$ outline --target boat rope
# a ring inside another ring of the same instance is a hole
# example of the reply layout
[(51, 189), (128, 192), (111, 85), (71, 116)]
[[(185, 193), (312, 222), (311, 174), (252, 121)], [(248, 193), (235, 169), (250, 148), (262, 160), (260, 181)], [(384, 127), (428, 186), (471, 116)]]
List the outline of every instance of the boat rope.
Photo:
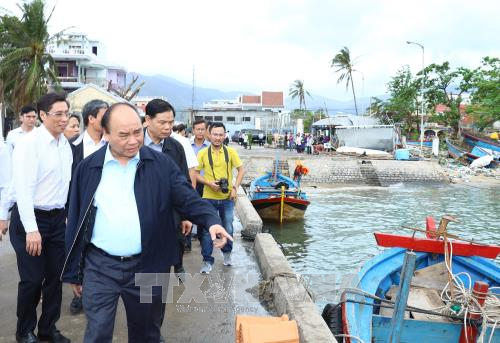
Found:
[[(500, 298), (492, 290), (500, 289), (500, 287), (490, 287), (488, 294), (478, 294), (485, 297), (484, 305), (480, 305), (474, 293), (472, 280), (471, 276), (465, 272), (461, 272), (454, 274), (452, 270), (453, 252), (453, 243), (445, 237), (445, 265), (447, 269), (449, 280), (441, 292), (441, 298), (445, 305), (433, 310), (439, 310), (444, 313), (452, 313), (458, 316), (462, 316), (465, 329), (469, 324), (468, 316), (478, 314), (482, 316), (482, 327), (478, 342), (484, 342), (484, 336), (489, 323), (493, 323), (489, 340), (491, 342), (495, 330), (500, 319)], [(463, 276), (468, 282), (468, 287), (465, 283), (459, 276)], [(467, 330), (465, 330), (466, 340), (468, 339), (467, 334)]]

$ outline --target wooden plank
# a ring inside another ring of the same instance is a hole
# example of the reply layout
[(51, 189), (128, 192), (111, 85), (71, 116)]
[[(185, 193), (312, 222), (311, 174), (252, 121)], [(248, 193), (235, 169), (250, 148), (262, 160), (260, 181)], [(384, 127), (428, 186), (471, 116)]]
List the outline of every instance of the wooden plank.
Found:
[(411, 280), (415, 269), (416, 255), (413, 251), (406, 251), (401, 274), (401, 280), (395, 302), (394, 314), (391, 319), (391, 325), (392, 327), (387, 342), (392, 343), (399, 343), (402, 330), (403, 329), (404, 315), (407, 304)]
[[(410, 288), (410, 293), (408, 299), (408, 306), (416, 307), (421, 309), (438, 311), (437, 308), (441, 307), (445, 304), (441, 299), (439, 294), (437, 290), (417, 287)], [(415, 319), (420, 320), (430, 320), (444, 322), (449, 322), (448, 318), (440, 316), (435, 316), (417, 312), (411, 312), (411, 316)]]
[(432, 265), (415, 271), (414, 276), (411, 283), (411, 286), (416, 287), (421, 287), (435, 289), (440, 291), (444, 289), (448, 281), (448, 273), (444, 262), (440, 262)]
[[(385, 293), (386, 299), (395, 301), (398, 289), (398, 286), (394, 285)], [(392, 317), (394, 312), (393, 308), (380, 308), (380, 313), (379, 313), (381, 316)], [(410, 319), (410, 313), (409, 311), (405, 311), (404, 318), (406, 319)]]
[[(444, 305), (444, 302), (441, 300), (439, 291), (434, 289), (429, 289), (418, 287), (411, 287), (408, 297), (407, 306), (410, 306), (425, 310), (434, 310), (439, 307)], [(422, 320), (434, 320), (438, 321), (449, 322), (449, 319), (445, 317), (429, 315), (422, 313), (412, 311), (410, 312), (405, 312), (405, 319), (410, 319), (410, 318)], [(386, 294), (386, 298), (390, 300), (395, 300), (398, 286), (392, 286)], [(393, 310), (387, 308), (381, 309), (380, 315), (392, 317)]]
[[(399, 247), (421, 252), (444, 254), (445, 245), (443, 240), (435, 240), (398, 235), (375, 232), (374, 234), (378, 245), (385, 247)], [(467, 243), (458, 241), (453, 241), (453, 256), (480, 256), (495, 259), (500, 253), (500, 246), (488, 245), (483, 245), (471, 243)]]

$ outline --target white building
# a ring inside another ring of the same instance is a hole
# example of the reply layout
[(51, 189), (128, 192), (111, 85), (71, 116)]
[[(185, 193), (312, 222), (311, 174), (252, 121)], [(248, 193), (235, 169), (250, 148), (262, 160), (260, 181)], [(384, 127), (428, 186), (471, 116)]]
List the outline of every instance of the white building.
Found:
[(126, 87), (126, 70), (120, 66), (106, 62), (105, 57), (105, 47), (101, 42), (89, 39), (85, 34), (77, 33), (67, 33), (62, 36), (59, 44), (55, 43), (48, 44), (47, 51), (55, 60), (58, 78), (63, 89), (69, 92), (77, 89), (81, 87), (85, 84), (91, 83), (106, 89), (110, 87), (117, 89)]

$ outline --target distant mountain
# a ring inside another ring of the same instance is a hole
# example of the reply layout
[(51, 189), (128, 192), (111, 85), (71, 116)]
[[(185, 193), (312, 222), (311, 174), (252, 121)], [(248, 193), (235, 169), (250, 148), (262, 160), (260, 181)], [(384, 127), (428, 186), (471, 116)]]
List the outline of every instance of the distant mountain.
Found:
[[(132, 80), (132, 75), (139, 76), (138, 84), (143, 81), (145, 82), (144, 86), (141, 89), (139, 95), (144, 96), (163, 96), (177, 108), (181, 109), (186, 108), (191, 108), (192, 102), (192, 85), (184, 83), (172, 78), (162, 75), (149, 76), (133, 73), (127, 75), (127, 80)], [(217, 99), (235, 99), (240, 95), (246, 92), (225, 92), (215, 89), (196, 87), (195, 90), (195, 96), (194, 107), (201, 107), (206, 101)]]
[[(180, 109), (191, 108), (192, 96), (192, 85), (177, 80), (173, 78), (162, 75), (157, 75), (149, 76), (136, 73), (129, 73), (126, 80), (131, 80), (133, 76), (139, 75), (139, 83), (143, 81), (145, 82), (139, 94), (143, 96), (163, 96), (177, 108)], [(309, 110), (325, 109), (325, 103), (329, 116), (340, 112), (354, 114), (355, 110), (353, 101), (341, 101), (332, 99), (311, 93), (311, 97), (306, 98), (306, 103)], [(226, 92), (210, 88), (196, 87), (194, 104), (195, 108), (200, 108), (206, 101), (217, 99), (236, 99), (243, 94), (255, 94), (252, 92), (238, 91)], [(358, 111), (361, 115), (370, 105), (370, 97), (358, 98)], [(285, 108), (290, 111), (298, 107), (298, 100), (285, 97)], [(379, 97), (384, 99), (388, 97), (383, 95)]]

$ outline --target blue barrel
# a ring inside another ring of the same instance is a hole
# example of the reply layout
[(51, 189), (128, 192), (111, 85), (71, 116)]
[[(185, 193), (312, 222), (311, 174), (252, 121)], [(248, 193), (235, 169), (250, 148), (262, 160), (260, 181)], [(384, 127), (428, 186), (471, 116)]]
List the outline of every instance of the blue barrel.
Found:
[(409, 160), (410, 156), (409, 151), (409, 149), (399, 149), (395, 150), (395, 159), (398, 160)]

